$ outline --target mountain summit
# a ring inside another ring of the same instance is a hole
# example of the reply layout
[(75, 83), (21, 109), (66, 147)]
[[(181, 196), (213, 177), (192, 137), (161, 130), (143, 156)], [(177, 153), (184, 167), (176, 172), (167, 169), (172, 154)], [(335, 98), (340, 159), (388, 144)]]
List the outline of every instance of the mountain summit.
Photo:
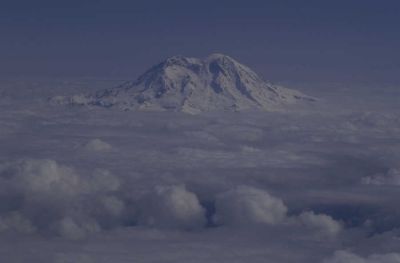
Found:
[(116, 87), (100, 91), (94, 94), (85, 96), (74, 96), (68, 99), (67, 103), (93, 106), (110, 107), (116, 107), (126, 110), (151, 110), (158, 111), (168, 110), (194, 113), (212, 111), (235, 111), (257, 109), (268, 110), (301, 101), (310, 101), (314, 99), (297, 91), (270, 84), (265, 81), (249, 68), (230, 57), (222, 54), (212, 54), (204, 59), (192, 58), (180, 56), (174, 56), (151, 68), (135, 81), (130, 81)]

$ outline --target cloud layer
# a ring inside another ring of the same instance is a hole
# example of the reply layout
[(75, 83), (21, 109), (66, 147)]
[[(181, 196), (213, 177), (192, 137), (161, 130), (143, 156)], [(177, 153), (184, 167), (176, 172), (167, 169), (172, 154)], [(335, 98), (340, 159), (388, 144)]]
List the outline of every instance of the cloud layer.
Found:
[(245, 262), (318, 262), (398, 262), (400, 227), (400, 211), (398, 207), (400, 122), (397, 113), (390, 111), (359, 112), (357, 104), (352, 111), (338, 106), (312, 111), (219, 114), (190, 116), (177, 113), (131, 113), (103, 111), (58, 110), (44, 107), (32, 108), (25, 104), (20, 109), (4, 107), (0, 104), (0, 164), (0, 262), (7, 262), (133, 262)]
[(337, 251), (332, 258), (327, 259), (322, 263), (396, 263), (400, 262), (400, 254), (396, 253), (382, 254), (374, 254), (367, 257), (363, 257), (350, 252), (342, 251)]

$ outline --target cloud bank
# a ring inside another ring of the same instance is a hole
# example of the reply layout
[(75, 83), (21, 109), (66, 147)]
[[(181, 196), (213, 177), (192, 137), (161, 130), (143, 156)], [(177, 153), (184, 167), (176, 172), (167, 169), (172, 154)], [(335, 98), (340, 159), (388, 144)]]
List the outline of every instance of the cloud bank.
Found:
[(363, 257), (353, 253), (345, 251), (337, 251), (332, 258), (327, 259), (322, 262), (325, 263), (396, 263), (400, 262), (400, 254), (396, 253), (382, 254), (374, 254), (367, 257)]

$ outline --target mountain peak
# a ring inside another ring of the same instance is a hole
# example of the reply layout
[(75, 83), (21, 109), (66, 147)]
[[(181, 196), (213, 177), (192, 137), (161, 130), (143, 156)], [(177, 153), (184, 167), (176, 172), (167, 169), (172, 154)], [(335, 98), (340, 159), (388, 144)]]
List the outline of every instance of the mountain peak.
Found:
[(181, 55), (175, 55), (177, 56), (173, 56), (166, 59), (160, 64), (163, 64), (165, 66), (177, 65), (180, 66), (186, 66), (187, 64), (194, 63), (198, 62), (198, 59), (186, 57)]
[(241, 64), (229, 56), (219, 53), (214, 53), (203, 59), (180, 56), (172, 56), (147, 71), (135, 81), (125, 83), (117, 87), (98, 92), (94, 95), (88, 95), (83, 98), (80, 97), (78, 104), (92, 106), (115, 107), (127, 110), (168, 110), (195, 113), (207, 111), (216, 111), (265, 110), (275, 109), (292, 103), (311, 100), (313, 99), (297, 91), (273, 85), (265, 81), (249, 68)]
[(196, 58), (183, 56), (181, 55), (177, 55), (169, 57), (166, 59), (161, 63), (164, 67), (173, 66), (186, 66), (189, 64), (207, 64), (215, 62), (230, 62), (239, 63), (236, 61), (231, 57), (227, 55), (220, 53), (213, 53), (203, 59)]
[(213, 53), (211, 54), (205, 59), (210, 61), (215, 60), (229, 60), (234, 61), (234, 59), (227, 55), (220, 53)]

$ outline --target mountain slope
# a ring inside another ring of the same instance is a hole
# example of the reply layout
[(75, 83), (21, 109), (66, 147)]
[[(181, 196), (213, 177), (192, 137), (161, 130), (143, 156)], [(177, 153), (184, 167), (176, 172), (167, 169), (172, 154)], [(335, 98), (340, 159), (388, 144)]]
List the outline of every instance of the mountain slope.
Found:
[(220, 54), (213, 54), (204, 59), (190, 58), (179, 56), (174, 56), (151, 68), (135, 81), (123, 83), (122, 85), (113, 88), (100, 91), (95, 94), (83, 96), (75, 96), (68, 98), (57, 98), (62, 103), (107, 107), (115, 107), (125, 110), (155, 110), (159, 111), (168, 110), (195, 113), (209, 111), (235, 111), (255, 109), (269, 110), (281, 106), (301, 101), (312, 101), (313, 99), (297, 91), (273, 85), (265, 81), (249, 68), (241, 64), (228, 56)]

